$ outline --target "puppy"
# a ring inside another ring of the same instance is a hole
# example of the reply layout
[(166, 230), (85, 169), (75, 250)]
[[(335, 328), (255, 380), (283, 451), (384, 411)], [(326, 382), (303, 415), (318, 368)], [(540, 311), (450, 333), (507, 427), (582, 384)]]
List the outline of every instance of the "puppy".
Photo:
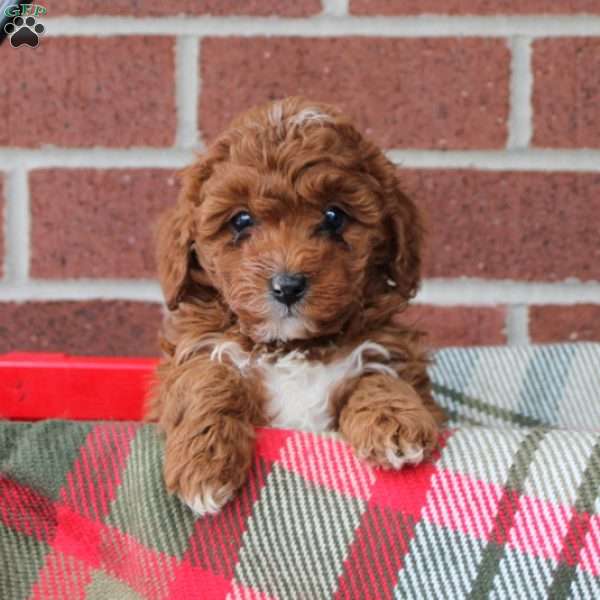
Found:
[(177, 204), (160, 223), (158, 239), (159, 276), (169, 312), (160, 338), (165, 357), (157, 369), (157, 380), (147, 408), (147, 418), (157, 422), (166, 435), (164, 474), (167, 488), (199, 514), (216, 513), (243, 483), (252, 460), (255, 427), (267, 425), (313, 431), (337, 430), (361, 458), (381, 467), (394, 469), (419, 462), (434, 448), (443, 416), (431, 399), (426, 356), (419, 343), (421, 334), (393, 320), (418, 290), (423, 229), (416, 207), (400, 190), (395, 167), (376, 146), (362, 137), (347, 117), (331, 106), (290, 97), (243, 113), (183, 174), (183, 186)]

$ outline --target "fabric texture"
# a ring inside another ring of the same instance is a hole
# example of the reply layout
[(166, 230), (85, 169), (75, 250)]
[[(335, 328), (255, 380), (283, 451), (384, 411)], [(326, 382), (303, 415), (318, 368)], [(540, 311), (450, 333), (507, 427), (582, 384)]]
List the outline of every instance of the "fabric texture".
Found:
[(338, 437), (279, 430), (259, 430), (255, 463), (246, 486), (218, 516), (199, 518), (164, 489), (161, 477), (162, 442), (153, 426), (131, 423), (45, 421), (36, 423), (0, 422), (0, 599), (35, 599), (101, 600), (213, 598), (253, 599), (498, 598), (600, 598), (600, 344), (578, 344), (539, 347), (450, 349), (439, 351), (431, 370), (438, 400), (452, 417), (440, 450), (428, 463), (396, 472), (376, 470), (359, 461)]

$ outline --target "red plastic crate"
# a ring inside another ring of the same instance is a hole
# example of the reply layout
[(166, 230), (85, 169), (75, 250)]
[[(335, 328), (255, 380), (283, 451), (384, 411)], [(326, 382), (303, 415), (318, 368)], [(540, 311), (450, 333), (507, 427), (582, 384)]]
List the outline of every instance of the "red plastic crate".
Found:
[(79, 357), (60, 354), (12, 353), (0, 356), (0, 418), (27, 420), (36, 420), (48, 418), (57, 418), (83, 420), (141, 420), (145, 399), (157, 360), (142, 358)]

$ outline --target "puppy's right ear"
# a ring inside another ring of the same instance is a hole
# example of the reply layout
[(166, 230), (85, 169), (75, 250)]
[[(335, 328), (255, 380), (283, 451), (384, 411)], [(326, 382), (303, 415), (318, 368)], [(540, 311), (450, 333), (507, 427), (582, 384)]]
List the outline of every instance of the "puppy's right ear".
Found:
[(192, 211), (200, 202), (201, 188), (211, 174), (213, 163), (219, 160), (219, 154), (215, 150), (204, 156), (199, 156), (195, 162), (181, 171), (182, 188), (176, 206), (165, 214), (158, 224), (157, 241), (157, 253), (158, 273), (166, 304), (170, 310), (175, 310), (184, 297), (192, 295), (204, 299), (214, 296), (216, 292), (208, 276), (199, 263), (194, 247), (195, 232)]
[(193, 242), (192, 221), (190, 213), (181, 201), (177, 206), (165, 214), (159, 223), (157, 241), (157, 257), (159, 278), (167, 306), (170, 310), (174, 310), (193, 283), (189, 274), (195, 260), (193, 253)]

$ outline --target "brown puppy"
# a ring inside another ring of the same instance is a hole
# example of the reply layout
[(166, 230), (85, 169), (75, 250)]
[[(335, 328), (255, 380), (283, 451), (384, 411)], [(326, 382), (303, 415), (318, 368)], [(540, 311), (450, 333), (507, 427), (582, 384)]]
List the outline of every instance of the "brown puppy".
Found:
[(252, 459), (255, 426), (269, 425), (318, 431), (335, 428), (354, 448), (358, 456), (384, 468), (401, 468), (404, 463), (418, 463), (434, 447), (443, 415), (431, 400), (426, 357), (419, 345), (419, 334), (391, 320), (415, 293), (419, 283), (422, 227), (415, 205), (400, 191), (395, 166), (334, 107), (291, 97), (250, 111), (239, 117), (183, 174), (183, 188), (176, 207), (161, 222), (158, 249), (159, 273), (169, 312), (161, 340), (165, 352), (147, 414), (166, 432), (165, 481), (197, 513), (216, 513), (244, 481)]

